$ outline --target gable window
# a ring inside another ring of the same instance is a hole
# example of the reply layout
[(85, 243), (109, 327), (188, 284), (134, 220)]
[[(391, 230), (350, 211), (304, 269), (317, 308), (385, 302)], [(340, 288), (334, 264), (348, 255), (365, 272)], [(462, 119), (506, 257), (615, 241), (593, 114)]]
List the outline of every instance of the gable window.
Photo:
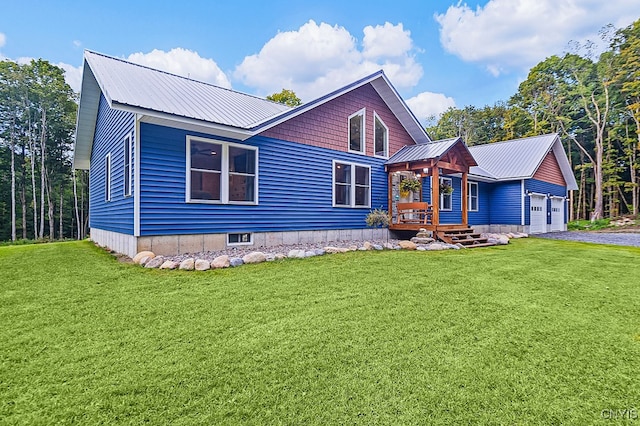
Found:
[(388, 128), (376, 113), (374, 111), (374, 154), (375, 156), (387, 158), (388, 156)]
[(257, 148), (225, 142), (191, 137), (187, 137), (187, 201), (238, 204), (257, 204), (257, 198), (258, 188), (257, 183), (258, 175), (257, 171), (258, 155)]
[(478, 211), (478, 184), (475, 182), (468, 182), (467, 203), (468, 211)]
[(333, 205), (339, 207), (350, 207), (354, 208), (361, 207), (370, 207), (371, 190), (370, 171), (370, 167), (351, 163), (347, 163), (334, 161), (333, 166)]
[(132, 178), (132, 138), (129, 134), (124, 140), (124, 145), (123, 149), (124, 153), (124, 166), (123, 170), (124, 192), (124, 196), (130, 196), (132, 192), (131, 186)]
[(105, 157), (105, 201), (111, 201), (111, 153), (108, 153)]
[(362, 109), (349, 117), (349, 151), (361, 153), (365, 153), (365, 109)]
[(452, 178), (441, 177), (439, 181), (441, 190), (440, 191), (440, 210), (452, 210), (452, 193), (444, 193), (442, 190), (443, 186), (447, 186), (452, 187)]

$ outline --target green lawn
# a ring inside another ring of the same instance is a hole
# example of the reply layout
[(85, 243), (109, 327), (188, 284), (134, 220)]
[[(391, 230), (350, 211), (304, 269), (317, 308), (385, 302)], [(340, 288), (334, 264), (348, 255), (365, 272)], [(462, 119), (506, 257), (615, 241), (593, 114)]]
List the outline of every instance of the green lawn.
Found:
[(639, 409), (640, 401), (640, 249), (532, 239), (492, 248), (441, 252), (357, 252), (204, 272), (158, 271), (121, 263), (86, 241), (0, 248), (0, 424), (104, 423), (201, 424), (575, 424), (612, 423), (601, 416), (602, 410)]

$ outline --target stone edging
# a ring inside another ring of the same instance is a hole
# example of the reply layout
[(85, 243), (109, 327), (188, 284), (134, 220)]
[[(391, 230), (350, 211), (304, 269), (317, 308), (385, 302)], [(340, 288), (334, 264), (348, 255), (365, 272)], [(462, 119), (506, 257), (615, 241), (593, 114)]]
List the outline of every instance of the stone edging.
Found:
[[(451, 249), (456, 250), (467, 248), (460, 244), (450, 244), (434, 241), (429, 238), (419, 238), (415, 237), (410, 240), (404, 240), (389, 242), (373, 242), (365, 241), (360, 244), (352, 244), (342, 248), (338, 242), (334, 245), (326, 246), (321, 249), (313, 249), (307, 250), (294, 248), (285, 253), (266, 253), (259, 251), (252, 251), (241, 257), (234, 257), (224, 254), (217, 256), (211, 260), (196, 256), (187, 258), (181, 261), (172, 260), (160, 255), (156, 256), (152, 251), (144, 251), (137, 253), (132, 262), (149, 269), (180, 270), (191, 270), (204, 271), (212, 269), (219, 269), (263, 262), (287, 259), (298, 259), (354, 251), (410, 250), (423, 251), (438, 251)], [(488, 241), (500, 245), (508, 244), (510, 239), (528, 237), (528, 234), (516, 233), (501, 234), (487, 233), (481, 236), (488, 238)]]

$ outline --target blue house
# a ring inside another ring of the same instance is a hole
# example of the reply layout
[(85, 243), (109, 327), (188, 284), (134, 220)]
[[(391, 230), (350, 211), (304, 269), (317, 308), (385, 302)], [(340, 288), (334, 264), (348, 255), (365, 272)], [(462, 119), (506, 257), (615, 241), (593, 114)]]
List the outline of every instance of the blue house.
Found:
[[(315, 100), (294, 108), (89, 51), (85, 53), (73, 167), (89, 170), (90, 218), (91, 238), (100, 245), (131, 256), (143, 249), (166, 255), (217, 250), (236, 245), (270, 246), (301, 242), (385, 238), (389, 232), (426, 227), (435, 232), (471, 225), (482, 230), (519, 230), (530, 232), (564, 229), (566, 222), (566, 195), (576, 185), (557, 134), (470, 148), (459, 139), (433, 142), (382, 71), (373, 74)], [(416, 198), (431, 205), (429, 224), (399, 223), (395, 215), (389, 229), (368, 229), (363, 220), (373, 207), (397, 211), (399, 181), (419, 174), (424, 186)], [(431, 182), (449, 183), (454, 193), (441, 195)]]

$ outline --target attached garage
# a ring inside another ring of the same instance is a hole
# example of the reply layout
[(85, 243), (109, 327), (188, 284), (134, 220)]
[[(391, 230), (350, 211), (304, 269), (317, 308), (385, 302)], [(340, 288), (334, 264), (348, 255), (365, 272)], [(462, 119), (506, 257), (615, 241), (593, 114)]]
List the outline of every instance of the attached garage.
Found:
[(539, 233), (543, 233), (547, 231), (547, 212), (546, 203), (547, 199), (545, 195), (539, 194), (530, 194), (530, 228), (529, 232), (532, 234)]
[(551, 197), (551, 224), (550, 231), (565, 231), (564, 210), (565, 210), (564, 206), (565, 202), (564, 197)]

